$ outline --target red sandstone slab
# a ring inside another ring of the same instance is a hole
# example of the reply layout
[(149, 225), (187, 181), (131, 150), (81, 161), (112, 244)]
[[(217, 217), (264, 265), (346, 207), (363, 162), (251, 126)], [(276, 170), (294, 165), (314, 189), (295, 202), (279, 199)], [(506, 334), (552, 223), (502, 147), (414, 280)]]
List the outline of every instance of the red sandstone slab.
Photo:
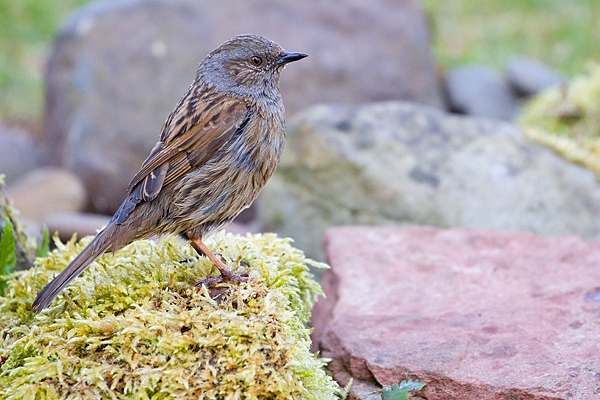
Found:
[[(355, 393), (366, 384), (388, 385), (406, 379), (418, 379), (428, 384), (422, 392), (427, 399), (600, 399), (600, 242), (587, 243), (576, 237), (541, 237), (525, 232), (513, 233), (463, 229), (440, 230), (431, 228), (340, 227), (328, 230), (326, 237), (326, 251), (331, 268), (322, 279), (327, 299), (318, 303), (313, 314), (314, 338), (320, 341), (322, 355), (333, 359), (330, 366), (335, 378), (345, 385), (350, 376), (358, 380)], [(357, 393), (354, 398), (368, 398)]]

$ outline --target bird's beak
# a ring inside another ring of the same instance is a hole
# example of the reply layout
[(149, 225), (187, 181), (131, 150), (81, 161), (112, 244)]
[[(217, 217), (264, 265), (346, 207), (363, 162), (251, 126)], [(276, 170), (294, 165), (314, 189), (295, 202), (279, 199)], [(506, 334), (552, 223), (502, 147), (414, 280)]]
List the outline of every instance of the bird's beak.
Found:
[(283, 52), (280, 57), (279, 59), (276, 63), (276, 65), (284, 65), (291, 62), (300, 60), (308, 56), (307, 54), (296, 52)]

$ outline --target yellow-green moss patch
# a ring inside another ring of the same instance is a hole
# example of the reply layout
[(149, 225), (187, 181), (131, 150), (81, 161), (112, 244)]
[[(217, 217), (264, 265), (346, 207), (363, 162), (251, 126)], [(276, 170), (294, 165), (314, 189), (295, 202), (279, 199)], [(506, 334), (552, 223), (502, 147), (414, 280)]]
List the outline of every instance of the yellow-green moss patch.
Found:
[(526, 105), (520, 124), (528, 137), (551, 148), (570, 161), (582, 164), (594, 172), (600, 177), (600, 65), (590, 68), (589, 74), (575, 78), (567, 85), (548, 90), (535, 97)]
[(67, 398), (144, 399), (191, 398), (224, 399), (338, 399), (339, 387), (324, 371), (324, 362), (310, 353), (309, 329), (305, 325), (320, 287), (312, 278), (307, 266), (326, 267), (308, 259), (287, 240), (271, 235), (238, 236), (219, 234), (208, 244), (214, 252), (221, 254), (230, 266), (240, 265), (237, 272), (247, 272), (253, 279), (245, 283), (226, 284), (210, 293), (207, 289), (194, 287), (194, 282), (217, 272), (205, 257), (198, 257), (189, 245), (170, 235), (158, 242), (138, 241), (116, 253), (102, 256), (79, 278), (75, 280), (42, 314), (35, 316), (29, 308), (37, 292), (75, 256), (91, 238), (62, 244), (46, 258), (38, 259), (32, 270), (15, 273), (0, 304), (0, 399), (50, 399)]

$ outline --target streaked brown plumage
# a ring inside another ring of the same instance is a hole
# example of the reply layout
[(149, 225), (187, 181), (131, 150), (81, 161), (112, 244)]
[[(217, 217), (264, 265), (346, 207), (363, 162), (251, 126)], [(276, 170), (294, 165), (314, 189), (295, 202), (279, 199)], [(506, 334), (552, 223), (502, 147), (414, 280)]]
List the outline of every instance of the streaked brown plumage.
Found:
[(198, 253), (209, 257), (221, 272), (221, 276), (204, 281), (209, 284), (223, 279), (246, 280), (232, 273), (202, 242), (203, 238), (226, 225), (251, 204), (274, 171), (279, 160), (285, 140), (284, 109), (279, 90), (279, 74), (287, 63), (304, 58), (306, 54), (285, 52), (280, 46), (266, 38), (256, 35), (238, 35), (224, 43), (208, 55), (200, 64), (195, 80), (165, 122), (158, 142), (130, 184), (126, 198), (109, 223), (77, 257), (51, 282), (39, 293), (32, 306), (38, 313), (50, 304), (55, 297), (99, 256), (109, 249), (115, 251), (136, 240), (164, 233), (178, 233), (188, 238)]

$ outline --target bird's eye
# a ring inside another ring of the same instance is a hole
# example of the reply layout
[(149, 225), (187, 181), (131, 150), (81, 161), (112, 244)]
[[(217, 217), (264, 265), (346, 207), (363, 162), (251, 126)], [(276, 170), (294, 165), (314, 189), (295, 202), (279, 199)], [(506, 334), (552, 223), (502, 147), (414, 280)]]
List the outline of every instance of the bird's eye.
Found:
[(259, 66), (261, 65), (263, 61), (260, 57), (256, 56), (253, 56), (250, 60), (253, 65), (255, 66)]

